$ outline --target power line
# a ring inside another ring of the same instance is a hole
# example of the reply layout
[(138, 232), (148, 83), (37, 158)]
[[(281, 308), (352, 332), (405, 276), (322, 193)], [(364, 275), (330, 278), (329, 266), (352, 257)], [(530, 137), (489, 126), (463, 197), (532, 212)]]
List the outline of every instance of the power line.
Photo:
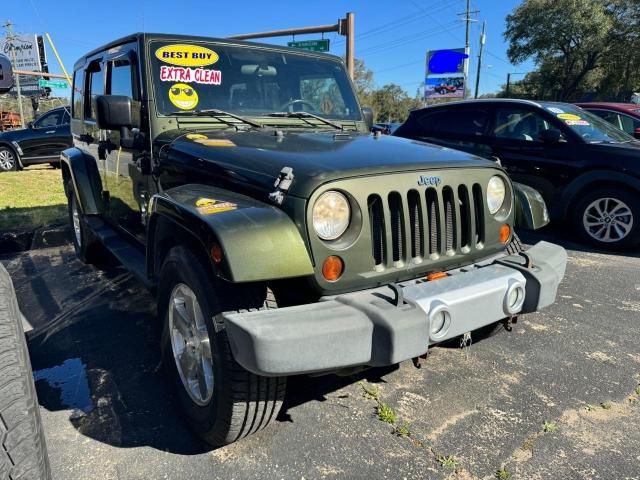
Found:
[[(379, 52), (384, 51), (401, 46), (432, 36), (444, 33), (444, 31), (440, 29), (426, 30), (421, 34), (412, 34), (401, 37), (391, 42), (386, 42), (366, 48), (360, 51), (361, 54), (374, 51)], [(441, 24), (441, 28), (446, 29), (450, 27)]]

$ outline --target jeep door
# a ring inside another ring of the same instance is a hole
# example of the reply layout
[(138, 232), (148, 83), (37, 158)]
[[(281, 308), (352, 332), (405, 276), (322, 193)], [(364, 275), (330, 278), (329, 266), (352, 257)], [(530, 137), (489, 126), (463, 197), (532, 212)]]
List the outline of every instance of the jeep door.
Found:
[[(550, 115), (532, 106), (515, 104), (509, 105), (495, 104), (492, 126), (488, 139), (493, 154), (500, 159), (502, 165), (513, 180), (530, 186), (539, 191), (550, 207), (562, 190), (576, 174), (575, 170), (579, 167), (574, 160), (576, 147), (573, 135), (564, 128)], [(551, 129), (561, 131), (561, 136), (559, 142), (545, 142), (542, 138), (542, 131)]]
[[(121, 131), (103, 129), (99, 155), (103, 158), (104, 184), (109, 196), (107, 217), (110, 223), (144, 242), (144, 216), (149, 195), (148, 183), (151, 177), (141, 173), (138, 155), (131, 149), (121, 146)], [(118, 95), (130, 97), (138, 111), (140, 103), (140, 89), (136, 50), (136, 44), (132, 43), (110, 50), (110, 55), (105, 58), (103, 65), (105, 69), (105, 95)]]

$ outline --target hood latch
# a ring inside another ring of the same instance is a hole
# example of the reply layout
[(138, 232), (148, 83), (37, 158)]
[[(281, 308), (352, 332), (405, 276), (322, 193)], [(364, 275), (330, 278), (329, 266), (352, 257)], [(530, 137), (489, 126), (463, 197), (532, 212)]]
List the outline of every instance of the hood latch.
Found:
[(279, 174), (279, 175), (274, 184), (274, 187), (277, 187), (275, 191), (269, 194), (269, 199), (273, 202), (280, 205), (284, 202), (285, 194), (288, 190), (294, 178), (293, 171), (292, 167), (283, 167)]

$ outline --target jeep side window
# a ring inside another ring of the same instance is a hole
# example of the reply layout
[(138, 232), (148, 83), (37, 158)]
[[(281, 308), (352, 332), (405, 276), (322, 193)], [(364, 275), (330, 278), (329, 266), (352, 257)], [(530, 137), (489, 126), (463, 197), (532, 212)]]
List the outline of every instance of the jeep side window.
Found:
[[(104, 94), (104, 77), (103, 72), (99, 63), (93, 63), (89, 68), (87, 72), (87, 89), (89, 101), (85, 101), (85, 118), (95, 120), (96, 118), (96, 96)], [(84, 98), (88, 98), (86, 94)]]
[(134, 99), (133, 93), (132, 82), (133, 78), (131, 65), (128, 59), (120, 59), (109, 62), (108, 67), (108, 77), (106, 90), (106, 94), (111, 95), (120, 95)]
[(72, 96), (73, 96), (72, 103), (72, 118), (77, 119), (82, 119), (82, 101), (83, 97), (84, 71), (81, 69), (74, 71), (73, 81)]

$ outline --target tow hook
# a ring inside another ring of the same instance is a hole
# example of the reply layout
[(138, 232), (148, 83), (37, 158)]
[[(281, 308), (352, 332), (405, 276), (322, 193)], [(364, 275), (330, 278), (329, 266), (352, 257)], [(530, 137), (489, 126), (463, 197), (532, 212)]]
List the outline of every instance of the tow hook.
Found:
[(424, 353), (424, 354), (419, 356), (412, 359), (413, 364), (416, 369), (421, 369), (422, 365), (420, 360), (427, 360), (429, 353), (428, 351)]
[(516, 316), (511, 316), (506, 318), (503, 322), (505, 330), (510, 332), (513, 328), (513, 325), (517, 323), (518, 317)]

